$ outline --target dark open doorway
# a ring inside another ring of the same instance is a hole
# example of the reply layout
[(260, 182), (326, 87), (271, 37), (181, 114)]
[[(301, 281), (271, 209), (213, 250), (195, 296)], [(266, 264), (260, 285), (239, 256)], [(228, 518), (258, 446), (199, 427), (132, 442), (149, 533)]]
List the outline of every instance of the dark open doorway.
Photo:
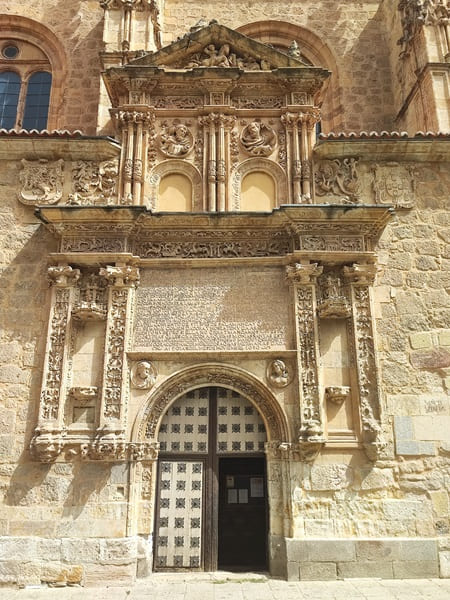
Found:
[(245, 457), (238, 458), (220, 458), (219, 463), (219, 503), (218, 526), (218, 565), (219, 569), (238, 571), (257, 570), (267, 570), (267, 500), (265, 466), (265, 458)]

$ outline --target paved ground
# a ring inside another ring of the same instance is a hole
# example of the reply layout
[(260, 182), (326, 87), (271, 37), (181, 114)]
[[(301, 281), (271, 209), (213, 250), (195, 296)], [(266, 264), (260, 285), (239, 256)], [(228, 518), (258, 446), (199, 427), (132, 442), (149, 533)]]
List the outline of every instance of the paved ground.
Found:
[(450, 579), (381, 580), (377, 579), (356, 579), (332, 582), (288, 582), (251, 574), (231, 574), (218, 572), (213, 574), (155, 574), (144, 580), (139, 580), (133, 587), (63, 588), (27, 588), (20, 590), (5, 588), (0, 589), (0, 600), (187, 600), (361, 600), (450, 600)]

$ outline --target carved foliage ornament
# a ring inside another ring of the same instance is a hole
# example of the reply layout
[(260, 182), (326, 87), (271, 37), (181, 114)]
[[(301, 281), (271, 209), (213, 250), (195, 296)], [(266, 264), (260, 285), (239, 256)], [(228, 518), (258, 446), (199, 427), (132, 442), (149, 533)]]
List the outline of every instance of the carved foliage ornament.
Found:
[(272, 128), (265, 124), (258, 121), (251, 121), (243, 130), (240, 137), (240, 142), (247, 153), (253, 156), (260, 156), (267, 157), (274, 151), (276, 143), (276, 133)]
[(415, 179), (416, 171), (412, 165), (403, 165), (393, 162), (388, 163), (378, 164), (373, 165), (373, 176), (374, 174), (373, 186), (375, 195), (376, 203), (393, 205), (398, 208), (412, 208), (415, 203), (416, 180)]
[(32, 161), (21, 159), (22, 169), (19, 177), (22, 187), (19, 195), (19, 199), (23, 204), (30, 205), (49, 205), (57, 203), (61, 199), (63, 192), (63, 174), (64, 162), (62, 159), (55, 161), (50, 161), (43, 159)]
[(357, 169), (358, 159), (354, 158), (346, 158), (342, 160), (337, 159), (333, 160), (323, 160), (318, 163), (315, 175), (315, 190), (317, 196), (331, 196), (340, 200), (345, 204), (350, 204), (359, 202), (361, 194), (360, 183)]
[(233, 52), (229, 44), (224, 44), (220, 47), (213, 44), (210, 44), (204, 47), (202, 51), (190, 56), (187, 62), (179, 66), (182, 68), (191, 69), (197, 67), (233, 67), (245, 70), (270, 70), (271, 66), (265, 59), (248, 55), (242, 56)]

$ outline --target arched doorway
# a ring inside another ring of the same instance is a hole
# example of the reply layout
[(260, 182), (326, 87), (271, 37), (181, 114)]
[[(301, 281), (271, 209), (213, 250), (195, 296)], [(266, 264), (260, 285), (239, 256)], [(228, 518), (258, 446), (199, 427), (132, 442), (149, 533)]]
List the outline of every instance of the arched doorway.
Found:
[(237, 391), (224, 387), (209, 386), (190, 390), (176, 400), (166, 411), (159, 427), (158, 440), (160, 444), (156, 497), (154, 563), (155, 570), (176, 569), (216, 570), (217, 568), (234, 570), (267, 569), (268, 513), (265, 454), (264, 449), (267, 438), (266, 427), (256, 407)]

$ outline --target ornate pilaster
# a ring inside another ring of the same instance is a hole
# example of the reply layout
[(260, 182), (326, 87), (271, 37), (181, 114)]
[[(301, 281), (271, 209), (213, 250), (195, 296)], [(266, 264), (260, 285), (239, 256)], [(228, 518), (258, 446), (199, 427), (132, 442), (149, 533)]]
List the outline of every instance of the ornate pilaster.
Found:
[(349, 284), (353, 310), (353, 335), (355, 342), (355, 348), (360, 401), (360, 413), (362, 429), (363, 445), (370, 460), (376, 460), (384, 443), (380, 440), (381, 428), (381, 410), (375, 353), (373, 322), (371, 302), (371, 287), (374, 281), (377, 269), (375, 264), (355, 264), (351, 267), (344, 267), (344, 276)]
[(108, 266), (100, 270), (100, 275), (104, 277), (108, 284), (108, 307), (106, 331), (102, 390), (101, 397), (99, 436), (96, 442), (100, 454), (106, 452), (105, 448), (111, 448), (115, 453), (120, 452), (119, 446), (112, 448), (110, 444), (115, 445), (124, 443), (124, 435), (126, 412), (125, 399), (127, 375), (127, 370), (125, 358), (129, 336), (130, 324), (130, 316), (134, 290), (139, 282), (139, 271), (136, 267), (128, 266)]
[[(123, 111), (113, 111), (122, 139), (121, 162), (119, 176), (119, 202), (123, 204), (144, 205), (144, 183), (148, 168), (149, 141), (154, 139), (154, 122), (155, 118), (153, 113), (145, 110)], [(146, 94), (142, 90), (131, 89), (130, 96)]]
[(319, 449), (324, 442), (323, 414), (320, 399), (319, 374), (319, 355), (318, 328), (316, 316), (317, 310), (317, 297), (316, 284), (317, 278), (322, 272), (322, 267), (315, 264), (304, 264), (296, 263), (287, 267), (286, 271), (287, 279), (293, 290), (293, 299), (295, 315), (297, 353), (298, 359), (298, 370), (300, 382), (300, 420), (299, 441), (301, 452), (305, 453), (309, 449)]
[[(127, 52), (131, 50), (144, 49), (148, 51), (153, 51), (161, 48), (161, 0), (100, 0), (100, 5), (105, 11), (104, 42), (113, 46), (118, 45), (112, 43), (113, 38), (112, 33), (116, 33), (115, 40), (119, 41), (118, 47), (112, 47), (111, 50)], [(145, 28), (138, 26), (141, 24), (147, 24)]]
[(289, 188), (293, 204), (305, 203), (312, 203), (312, 170), (311, 166), (312, 150), (314, 139), (314, 128), (316, 123), (320, 118), (320, 111), (317, 109), (312, 109), (305, 112), (293, 113), (289, 112), (280, 117), (286, 129), (287, 157), (287, 164)]
[(47, 336), (46, 350), (43, 377), (40, 399), (38, 425), (31, 443), (30, 448), (35, 457), (47, 462), (55, 459), (62, 450), (64, 433), (64, 404), (66, 393), (65, 373), (67, 372), (68, 354), (68, 341), (70, 337), (71, 321), (70, 317), (75, 298), (75, 285), (80, 276), (80, 271), (69, 266), (53, 266), (48, 269), (49, 280), (52, 286), (51, 297), (51, 305)]

